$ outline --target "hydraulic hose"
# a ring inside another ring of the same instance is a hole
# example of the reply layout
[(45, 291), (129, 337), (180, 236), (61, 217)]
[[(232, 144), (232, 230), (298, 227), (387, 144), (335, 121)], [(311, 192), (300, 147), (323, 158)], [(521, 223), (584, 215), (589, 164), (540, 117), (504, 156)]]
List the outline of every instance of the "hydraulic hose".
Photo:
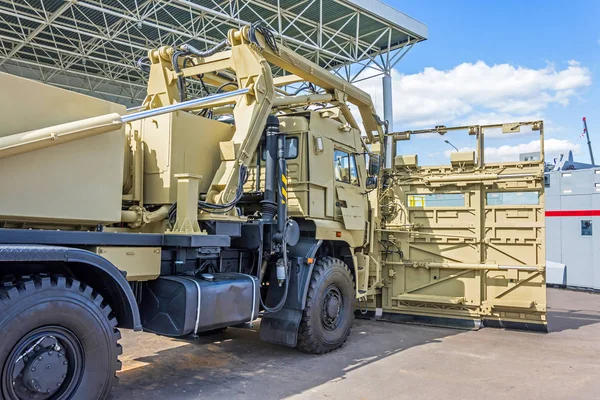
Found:
[(190, 53), (199, 57), (207, 57), (211, 56), (215, 54), (219, 51), (229, 46), (229, 42), (225, 39), (210, 49), (205, 51), (201, 51), (190, 44), (184, 44), (179, 48), (185, 52)]
[(150, 66), (147, 64), (149, 60), (148, 57), (142, 57), (137, 60), (136, 64), (138, 68), (147, 73), (151, 72), (150, 71)]
[(237, 83), (238, 82), (226, 82), (224, 83), (218, 87), (215, 93), (222, 93), (224, 88), (228, 86), (232, 86), (236, 88), (238, 88), (239, 87)]
[[(187, 94), (186, 90), (185, 81), (182, 76), (177, 76), (177, 84), (180, 97), (180, 102), (184, 102), (186, 100)], [(175, 73), (179, 74), (180, 70), (178, 62), (179, 57), (186, 53), (182, 51), (175, 51), (172, 57), (172, 61), (173, 69)]]
[(282, 256), (285, 267), (286, 275), (285, 282), (286, 280), (284, 292), (278, 304), (273, 307), (270, 307), (266, 305), (261, 296), (259, 296), (261, 304), (265, 311), (270, 313), (274, 313), (280, 311), (286, 303), (288, 295), (289, 287), (289, 283), (291, 275), (289, 270), (287, 252), (287, 229), (288, 225), (286, 222), (283, 234), (283, 239), (281, 248), (282, 250)]
[(251, 24), (248, 35), (250, 42), (251, 42), (260, 47), (260, 44), (256, 37), (256, 32), (261, 33), (266, 43), (271, 49), (273, 52), (278, 53), (279, 51), (277, 43), (275, 37), (274, 33), (268, 28), (264, 26), (259, 22), (256, 22)]
[[(275, 313), (281, 310), (285, 304), (285, 303), (287, 299), (289, 286), (289, 271), (287, 271), (286, 275), (286, 280), (284, 292), (278, 304), (273, 307), (270, 307), (266, 305), (262, 298), (262, 296), (259, 296), (261, 305), (265, 311), (269, 312), (270, 313)], [(288, 268), (285, 269), (288, 270)]]

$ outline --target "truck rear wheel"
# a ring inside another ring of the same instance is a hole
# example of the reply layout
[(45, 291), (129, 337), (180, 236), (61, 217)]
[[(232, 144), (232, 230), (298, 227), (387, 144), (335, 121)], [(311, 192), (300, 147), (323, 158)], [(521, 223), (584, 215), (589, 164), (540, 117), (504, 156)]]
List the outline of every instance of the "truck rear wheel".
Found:
[(0, 341), (0, 383), (2, 398), (8, 400), (36, 399), (41, 400), (86, 399), (106, 399), (118, 380), (115, 374), (121, 367), (118, 356), (123, 350), (117, 342), (120, 338), (120, 333), (116, 328), (117, 322), (110, 307), (104, 301), (103, 297), (88, 286), (78, 281), (63, 277), (37, 277), (23, 278), (0, 287), (0, 330), (2, 337)]
[(301, 351), (313, 354), (323, 354), (339, 348), (344, 344), (348, 337), (354, 316), (355, 298), (354, 282), (348, 266), (341, 260), (331, 257), (324, 257), (316, 262), (313, 271), (307, 297), (307, 301), (299, 329), (297, 348)]

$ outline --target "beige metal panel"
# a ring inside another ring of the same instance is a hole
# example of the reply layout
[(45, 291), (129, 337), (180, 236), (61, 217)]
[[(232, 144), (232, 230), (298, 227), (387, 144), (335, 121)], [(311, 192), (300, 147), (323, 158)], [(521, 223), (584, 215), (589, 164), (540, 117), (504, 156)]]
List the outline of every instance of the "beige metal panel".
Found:
[(307, 132), (309, 129), (309, 123), (306, 117), (299, 116), (279, 116), (280, 126), (280, 132), (287, 133), (296, 133)]
[[(325, 137), (319, 132), (310, 131), (308, 143), (309, 149), (309, 176), (311, 185), (310, 214), (321, 215), (322, 211), (318, 210), (323, 196), (319, 193), (324, 193), (324, 211), (325, 217), (334, 217), (334, 201), (333, 150), (333, 142), (329, 139)], [(316, 138), (322, 138), (323, 151), (319, 153), (316, 146)], [(315, 192), (315, 198), (311, 197), (313, 192)]]
[(0, 72), (0, 88), (2, 88), (2, 96), (0, 96), (0, 115), (2, 115), (2, 123), (0, 127), (0, 137), (47, 127), (64, 123), (111, 113), (124, 114), (126, 109), (124, 106), (41, 83), (9, 74)]
[(364, 233), (363, 231), (352, 231), (345, 229), (344, 224), (336, 221), (328, 220), (322, 220), (307, 218), (314, 223), (316, 228), (315, 237), (318, 240), (324, 240), (346, 242), (352, 250), (353, 249), (361, 245)]
[(345, 119), (335, 110), (329, 110), (321, 112), (310, 112), (310, 128), (312, 132), (318, 133), (327, 137), (338, 143), (348, 146), (354, 147), (358, 130), (351, 129), (350, 127), (345, 124)]
[(310, 200), (309, 215), (312, 218), (325, 218), (326, 204), (326, 188), (322, 187), (311, 185), (309, 191)]
[(94, 249), (95, 252), (109, 261), (120, 270), (127, 273), (126, 278), (129, 281), (145, 281), (155, 279), (160, 275), (161, 257), (161, 249), (158, 247), (113, 247), (101, 246)]
[(395, 157), (394, 164), (397, 167), (416, 167), (418, 164), (418, 156), (416, 155), (399, 155)]
[[(93, 225), (103, 222), (116, 222), (120, 220), (123, 171), (124, 129), (74, 141), (47, 148), (5, 158), (0, 161), (0, 185), (3, 195), (0, 204), (0, 219), (36, 221), (65, 224), (75, 223)], [(0, 137), (107, 114), (126, 112), (123, 106), (3, 73), (0, 73), (0, 85), (2, 92), (0, 99)]]
[(466, 151), (464, 152), (454, 152), (450, 153), (450, 158), (452, 166), (453, 165), (458, 165), (462, 164), (467, 165), (473, 165), (475, 162), (475, 152), (473, 151)]
[(146, 204), (166, 204), (176, 202), (177, 182), (173, 175), (183, 173), (188, 173), (208, 177), (201, 180), (199, 189), (201, 193), (207, 192), (211, 183), (211, 179), (215, 174), (221, 162), (219, 143), (230, 141), (234, 129), (231, 125), (205, 118), (185, 112), (176, 112), (155, 117), (144, 120), (142, 132), (144, 147), (144, 200)]
[(346, 229), (351, 230), (365, 230), (366, 212), (366, 197), (350, 185), (342, 184), (336, 184), (336, 191), (338, 199), (346, 205), (340, 207), (343, 218), (343, 221)]
[[(416, 160), (407, 160), (412, 169), (397, 168), (391, 178), (392, 187), (380, 195), (382, 220), (377, 246), (381, 251), (383, 285), (381, 292), (384, 312), (399, 313), (448, 318), (471, 319), (477, 321), (515, 322), (545, 327), (546, 298), (545, 292), (543, 162), (530, 162), (474, 165), (472, 153), (455, 153), (450, 165), (421, 167), (415, 167)], [(483, 137), (478, 135), (478, 149), (483, 149)], [(396, 157), (397, 164), (407, 164), (403, 158)], [(493, 197), (488, 201), (488, 195), (499, 193), (506, 195)], [(530, 125), (542, 127), (540, 122)]]

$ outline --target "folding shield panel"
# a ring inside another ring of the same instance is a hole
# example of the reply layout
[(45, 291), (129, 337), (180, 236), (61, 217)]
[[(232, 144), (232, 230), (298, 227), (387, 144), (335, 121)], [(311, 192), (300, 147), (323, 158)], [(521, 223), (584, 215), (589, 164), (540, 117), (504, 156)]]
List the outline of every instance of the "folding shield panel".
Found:
[[(438, 127), (431, 130), (398, 134), (396, 138), (405, 140), (418, 133), (433, 132), (442, 135), (451, 130), (466, 130), (476, 142), (476, 147), (447, 152), (450, 164), (433, 166), (419, 166), (417, 156), (397, 155), (393, 167), (383, 178), (380, 199), (381, 221), (377, 246), (381, 254), (380, 305), (376, 295), (369, 302), (369, 309), (374, 309), (385, 319), (477, 328), (483, 325), (546, 331), (545, 259), (544, 240), (543, 122), (526, 123), (452, 128)], [(540, 134), (539, 156), (505, 162), (486, 162), (483, 139), (486, 132), (502, 129), (501, 135), (512, 135), (522, 128)]]

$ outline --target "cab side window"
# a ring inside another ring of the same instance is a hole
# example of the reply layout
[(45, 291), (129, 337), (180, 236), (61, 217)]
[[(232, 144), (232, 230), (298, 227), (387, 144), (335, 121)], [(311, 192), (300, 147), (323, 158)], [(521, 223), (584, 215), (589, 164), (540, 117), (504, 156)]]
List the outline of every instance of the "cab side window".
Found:
[[(298, 137), (288, 137), (285, 141), (285, 158), (288, 160), (298, 158), (299, 139)], [(266, 150), (265, 146), (262, 146), (262, 160), (265, 161), (266, 159)]]
[(337, 181), (358, 186), (359, 186), (359, 182), (355, 160), (354, 155), (351, 155), (346, 152), (339, 150), (334, 150), (334, 169), (336, 182)]

